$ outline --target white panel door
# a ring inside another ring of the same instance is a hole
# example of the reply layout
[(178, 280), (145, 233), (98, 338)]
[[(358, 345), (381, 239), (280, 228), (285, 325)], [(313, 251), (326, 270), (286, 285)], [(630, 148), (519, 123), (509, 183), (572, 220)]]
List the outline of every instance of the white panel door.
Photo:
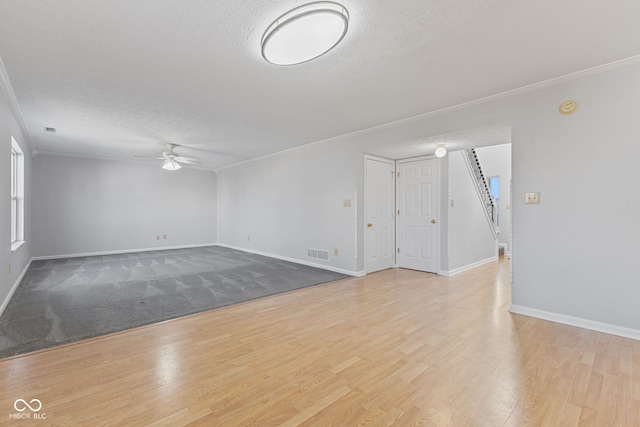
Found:
[(381, 159), (366, 158), (366, 165), (365, 217), (366, 272), (369, 273), (394, 267), (393, 251), (395, 246), (394, 225), (394, 162)]
[(439, 222), (437, 159), (424, 159), (423, 160), (401, 161), (397, 162), (398, 174), (396, 179), (397, 191), (397, 261), (397, 267), (437, 273), (439, 269), (438, 262), (439, 237), (438, 232)]

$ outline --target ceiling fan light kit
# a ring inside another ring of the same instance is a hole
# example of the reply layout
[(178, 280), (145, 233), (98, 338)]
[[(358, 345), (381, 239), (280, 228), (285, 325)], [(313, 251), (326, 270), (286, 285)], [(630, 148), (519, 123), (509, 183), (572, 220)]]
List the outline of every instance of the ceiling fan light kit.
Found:
[(176, 171), (182, 168), (181, 164), (196, 164), (201, 163), (197, 158), (193, 157), (180, 156), (174, 151), (175, 147), (180, 147), (176, 144), (167, 144), (168, 151), (162, 152), (162, 155), (150, 156), (133, 156), (140, 158), (152, 158), (165, 161), (164, 162), (161, 169), (172, 171)]
[(180, 169), (181, 169), (181, 167), (179, 163), (172, 159), (166, 159), (162, 167), (162, 169), (168, 170), (171, 171), (176, 171)]

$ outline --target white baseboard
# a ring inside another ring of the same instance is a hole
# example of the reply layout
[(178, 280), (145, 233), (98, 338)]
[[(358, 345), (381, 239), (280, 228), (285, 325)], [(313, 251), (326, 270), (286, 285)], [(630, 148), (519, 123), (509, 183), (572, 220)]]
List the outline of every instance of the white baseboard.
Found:
[(448, 271), (441, 270), (438, 274), (445, 276), (452, 276), (472, 269), (477, 267), (497, 260), (498, 259), (497, 255), (489, 258), (469, 264), (465, 266)]
[(215, 246), (215, 243), (204, 243), (206, 244), (183, 245), (160, 247), (136, 249), (130, 249), (107, 251), (81, 253), (67, 254), (44, 256), (33, 257), (32, 260), (43, 260), (56, 259), (71, 258), (95, 256), (108, 255), (121, 254), (137, 252), (146, 252), (163, 250), (180, 249), (194, 248), (211, 246)]
[(29, 260), (29, 261), (11, 288), (8, 294), (5, 299), (0, 306), (0, 316), (2, 315), (12, 297), (20, 283), (24, 277), (30, 266), (33, 258)]
[(217, 246), (223, 247), (272, 258), (290, 262), (294, 263), (318, 268), (326, 270), (351, 276), (358, 277), (365, 275), (365, 272), (357, 272), (353, 271), (307, 261), (277, 255), (264, 252), (257, 251), (235, 246), (218, 243)]
[(640, 340), (640, 330), (633, 329), (615, 325), (604, 323), (576, 317), (540, 310), (512, 304), (508, 310), (513, 313), (532, 317), (563, 324), (605, 333), (633, 339)]

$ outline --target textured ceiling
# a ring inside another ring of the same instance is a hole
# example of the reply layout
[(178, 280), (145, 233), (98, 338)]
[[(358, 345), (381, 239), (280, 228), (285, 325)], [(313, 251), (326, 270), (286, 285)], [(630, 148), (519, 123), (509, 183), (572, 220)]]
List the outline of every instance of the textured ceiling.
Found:
[[(199, 0), (0, 0), (0, 54), (36, 151), (126, 159), (161, 151), (168, 141), (186, 146), (177, 152), (202, 158), (205, 168), (214, 168), (447, 107), (640, 54), (639, 0), (538, 0), (343, 0), (351, 15), (350, 28), (342, 43), (323, 57), (302, 65), (283, 67), (268, 64), (260, 55), (259, 41), (266, 27), (283, 12), (309, 1), (245, 0), (241, 1)], [(46, 126), (58, 128), (55, 134), (43, 132)]]

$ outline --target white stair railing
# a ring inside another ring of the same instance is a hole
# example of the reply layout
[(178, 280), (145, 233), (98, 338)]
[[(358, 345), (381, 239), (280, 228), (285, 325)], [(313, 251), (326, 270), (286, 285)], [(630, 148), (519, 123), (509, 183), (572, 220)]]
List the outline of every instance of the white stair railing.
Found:
[(492, 230), (495, 236), (497, 236), (497, 227), (496, 223), (497, 215), (497, 204), (491, 195), (489, 184), (484, 174), (475, 149), (464, 150), (466, 163), (472, 176), (482, 204), (488, 220), (491, 225)]

